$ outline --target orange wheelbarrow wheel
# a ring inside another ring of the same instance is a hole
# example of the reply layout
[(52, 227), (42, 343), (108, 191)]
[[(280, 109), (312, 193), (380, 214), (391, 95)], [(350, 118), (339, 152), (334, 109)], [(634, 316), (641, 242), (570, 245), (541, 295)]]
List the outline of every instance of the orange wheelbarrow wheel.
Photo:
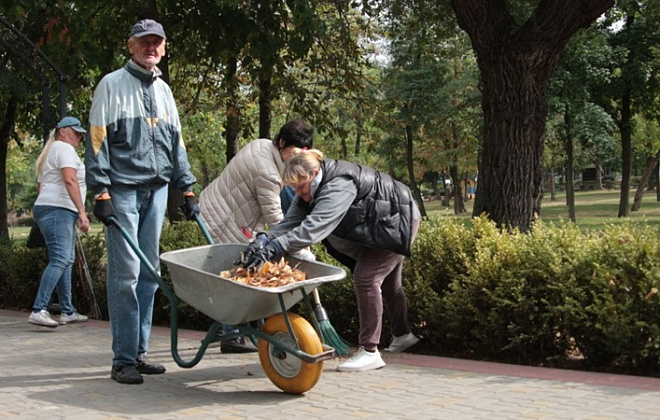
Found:
[[(306, 392), (316, 384), (321, 376), (323, 368), (323, 362), (309, 363), (297, 357), (282, 350), (265, 340), (259, 339), (258, 346), (260, 362), (268, 378), (279, 388), (286, 393), (299, 394)], [(292, 330), (297, 339), (300, 350), (311, 355), (320, 354), (323, 350), (322, 343), (316, 331), (306, 319), (296, 314), (289, 313), (288, 315)], [(294, 347), (295, 343), (289, 333), (285, 319), (284, 314), (276, 314), (267, 319), (261, 330), (270, 335), (279, 342), (289, 347)]]

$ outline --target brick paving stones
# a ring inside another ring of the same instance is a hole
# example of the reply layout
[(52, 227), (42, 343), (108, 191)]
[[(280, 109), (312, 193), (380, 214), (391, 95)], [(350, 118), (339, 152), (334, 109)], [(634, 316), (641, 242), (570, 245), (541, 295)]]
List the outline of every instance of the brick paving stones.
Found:
[[(381, 370), (359, 373), (340, 373), (335, 370), (340, 359), (325, 361), (323, 375), (315, 387), (302, 396), (284, 394), (263, 374), (257, 354), (222, 355), (217, 347), (209, 349), (198, 365), (191, 369), (180, 368), (171, 357), (169, 329), (154, 328), (150, 344), (149, 360), (166, 365), (167, 374), (146, 377), (143, 385), (120, 385), (110, 379), (111, 352), (108, 322), (91, 320), (87, 323), (62, 326), (50, 331), (27, 323), (28, 313), (0, 310), (0, 419), (73, 419), (96, 420), (134, 419), (302, 419), (306, 420), (323, 419), (387, 420), (391, 419), (478, 420), (511, 419), (541, 420), (568, 419), (601, 420), (660, 420), (660, 379), (517, 366), (414, 355), (384, 355), (387, 366)], [(179, 334), (179, 352), (183, 359), (191, 359), (204, 333), (182, 330)]]

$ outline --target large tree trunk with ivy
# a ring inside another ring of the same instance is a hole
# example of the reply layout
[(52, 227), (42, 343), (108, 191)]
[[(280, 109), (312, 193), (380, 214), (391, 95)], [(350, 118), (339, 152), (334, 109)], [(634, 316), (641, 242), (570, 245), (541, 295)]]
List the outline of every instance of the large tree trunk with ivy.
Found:
[(499, 226), (527, 231), (530, 227), (541, 190), (542, 174), (543, 136), (547, 114), (546, 95), (550, 77), (568, 40), (580, 29), (589, 25), (613, 4), (614, 0), (541, 0), (525, 22), (518, 22), (509, 11), (509, 3), (502, 0), (452, 0), (451, 4), (456, 14), (459, 25), (470, 37), (480, 71), (482, 91), (482, 108), (484, 116), (484, 135), (481, 161), (479, 167), (479, 179), (473, 215), (485, 214)]

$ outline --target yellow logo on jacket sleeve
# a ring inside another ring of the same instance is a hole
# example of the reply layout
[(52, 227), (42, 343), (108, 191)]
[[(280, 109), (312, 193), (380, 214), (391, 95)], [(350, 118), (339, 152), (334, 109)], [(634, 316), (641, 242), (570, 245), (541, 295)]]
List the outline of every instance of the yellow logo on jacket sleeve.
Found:
[(92, 143), (94, 154), (97, 156), (106, 137), (106, 127), (102, 126), (90, 125), (90, 132)]

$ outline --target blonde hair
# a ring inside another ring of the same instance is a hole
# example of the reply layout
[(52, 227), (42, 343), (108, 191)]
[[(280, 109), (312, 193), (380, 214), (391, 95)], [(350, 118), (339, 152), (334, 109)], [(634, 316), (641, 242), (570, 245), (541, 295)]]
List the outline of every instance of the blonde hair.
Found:
[(49, 133), (49, 138), (44, 146), (42, 151), (36, 161), (35, 166), (35, 172), (38, 179), (43, 169), (44, 164), (48, 155), (50, 149), (52, 145), (56, 139), (56, 137), (59, 133), (59, 129), (54, 129)]
[(291, 157), (285, 166), (284, 172), (282, 177), (284, 184), (294, 186), (307, 181), (313, 176), (314, 171), (320, 168), (320, 164), (324, 157), (323, 153), (319, 150), (315, 149), (299, 149), (295, 151), (295, 155)]

